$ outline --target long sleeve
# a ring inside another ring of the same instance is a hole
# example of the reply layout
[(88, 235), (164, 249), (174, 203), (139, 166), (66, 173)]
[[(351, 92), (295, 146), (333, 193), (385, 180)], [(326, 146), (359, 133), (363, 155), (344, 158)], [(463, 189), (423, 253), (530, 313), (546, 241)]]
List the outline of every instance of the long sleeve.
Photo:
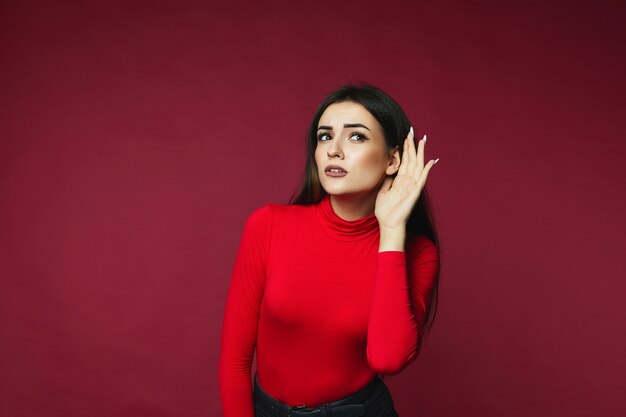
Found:
[(417, 357), (418, 340), (421, 336), (427, 307), (430, 302), (439, 266), (439, 257), (437, 247), (426, 237), (421, 236), (410, 248), (408, 253), (397, 251), (379, 252), (373, 298), (368, 326), (367, 345), (367, 356), (369, 365), (377, 374), (394, 374), (400, 372)]
[(231, 279), (225, 309), (221, 340), (221, 353), (219, 363), (219, 376), (222, 407), (224, 417), (254, 417), (251, 377), (251, 367), (257, 339), (257, 332), (260, 308), (264, 290), (266, 268), (270, 236), (270, 206), (264, 206), (252, 213), (246, 222), (240, 243)]

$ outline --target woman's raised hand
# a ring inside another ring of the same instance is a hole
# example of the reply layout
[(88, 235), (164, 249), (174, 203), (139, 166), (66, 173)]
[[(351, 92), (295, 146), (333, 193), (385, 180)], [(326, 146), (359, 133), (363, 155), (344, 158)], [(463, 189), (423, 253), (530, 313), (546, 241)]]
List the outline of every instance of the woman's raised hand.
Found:
[(410, 215), (425, 185), (430, 169), (439, 159), (429, 161), (424, 167), (424, 149), (426, 141), (426, 135), (419, 141), (417, 151), (415, 148), (413, 127), (405, 139), (401, 163), (396, 177), (387, 176), (384, 181), (376, 199), (375, 208), (375, 213), (381, 229), (404, 231)]

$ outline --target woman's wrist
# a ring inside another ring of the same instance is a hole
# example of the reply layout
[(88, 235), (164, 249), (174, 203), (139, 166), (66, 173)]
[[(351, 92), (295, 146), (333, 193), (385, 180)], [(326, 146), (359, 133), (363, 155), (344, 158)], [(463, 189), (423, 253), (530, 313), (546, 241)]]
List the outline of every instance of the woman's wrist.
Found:
[(390, 251), (404, 251), (405, 242), (406, 236), (406, 228), (393, 229), (382, 227), (380, 229), (380, 237), (379, 252)]

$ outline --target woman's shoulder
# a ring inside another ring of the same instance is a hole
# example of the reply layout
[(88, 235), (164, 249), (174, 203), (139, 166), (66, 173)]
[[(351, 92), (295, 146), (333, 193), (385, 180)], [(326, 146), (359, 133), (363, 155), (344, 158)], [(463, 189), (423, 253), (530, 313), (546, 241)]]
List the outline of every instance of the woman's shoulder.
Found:
[(268, 203), (255, 209), (249, 216), (247, 222), (256, 224), (261, 223), (269, 224), (270, 223), (302, 219), (302, 215), (312, 212), (312, 206), (296, 205), (288, 205), (272, 203)]
[(410, 234), (407, 239), (407, 245), (406, 250), (408, 254), (414, 257), (425, 257), (423, 256), (429, 257), (438, 258), (439, 250), (437, 246), (428, 236), (422, 235)]

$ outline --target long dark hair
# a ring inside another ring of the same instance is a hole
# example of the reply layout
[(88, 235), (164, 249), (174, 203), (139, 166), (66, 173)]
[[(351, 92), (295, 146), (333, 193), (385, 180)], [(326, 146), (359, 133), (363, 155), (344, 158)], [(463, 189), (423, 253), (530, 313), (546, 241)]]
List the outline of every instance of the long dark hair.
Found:
[[(329, 94), (319, 107), (312, 120), (307, 133), (307, 155), (305, 169), (301, 188), (291, 199), (289, 204), (306, 205), (319, 203), (327, 194), (321, 185), (315, 158), (315, 151), (317, 144), (317, 131), (320, 118), (328, 106), (334, 103), (350, 101), (362, 105), (382, 126), (384, 134), (387, 154), (397, 146), (402, 157), (403, 142), (409, 131), (411, 124), (402, 109), (396, 101), (377, 87), (367, 84), (347, 84)], [(434, 242), (438, 249), (440, 247), (427, 191), (425, 185), (407, 223), (407, 234), (424, 235)], [(427, 307), (423, 329), (424, 333), (430, 331), (436, 315), (438, 299), (439, 270), (435, 280), (431, 303)], [(423, 338), (419, 337), (420, 345)]]

